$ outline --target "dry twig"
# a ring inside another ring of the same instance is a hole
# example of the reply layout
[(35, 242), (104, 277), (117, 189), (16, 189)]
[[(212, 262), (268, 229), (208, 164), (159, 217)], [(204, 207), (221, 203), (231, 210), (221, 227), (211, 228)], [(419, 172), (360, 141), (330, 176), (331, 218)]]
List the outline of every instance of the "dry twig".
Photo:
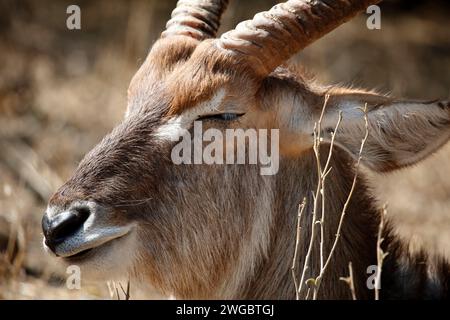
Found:
[(345, 282), (348, 285), (351, 292), (352, 298), (353, 300), (357, 300), (356, 296), (356, 292), (355, 290), (353, 273), (352, 262), (349, 262), (349, 276), (347, 277), (341, 277), (340, 280)]
[[(324, 227), (325, 223), (325, 183), (328, 175), (332, 169), (330, 166), (336, 135), (342, 121), (342, 112), (340, 111), (338, 115), (338, 120), (334, 130), (331, 134), (330, 144), (327, 159), (324, 167), (322, 169), (320, 150), (322, 139), (321, 135), (322, 131), (322, 121), (329, 98), (328, 94), (325, 98), (324, 103), (319, 120), (314, 127), (314, 141), (313, 148), (316, 160), (318, 179), (316, 191), (312, 193), (313, 201), (311, 234), (301, 274), (300, 282), (298, 282), (295, 274), (294, 259), (292, 267), (292, 272), (295, 284), (296, 292), (296, 298), (300, 299), (304, 283), (308, 285), (308, 289), (304, 299), (309, 299), (312, 287), (312, 298), (317, 299), (322, 279), (329, 265), (339, 240), (344, 219), (357, 182), (358, 174), (363, 150), (369, 135), (369, 126), (367, 114), (367, 103), (364, 108), (365, 133), (361, 143), (355, 167), (355, 173), (349, 193), (342, 209), (334, 241), (327, 256), (324, 251), (325, 235)], [(316, 235), (316, 224), (320, 224), (320, 241), (319, 245), (320, 257), (320, 270), (318, 275), (305, 281), (306, 274), (310, 267), (310, 261)], [(297, 222), (297, 230), (296, 245), (294, 257), (296, 259), (297, 255), (299, 238), (299, 219)], [(321, 213), (320, 220), (316, 221), (319, 202), (321, 203)]]
[(384, 204), (382, 210), (379, 227), (377, 239), (377, 271), (375, 281), (375, 300), (379, 300), (379, 290), (381, 287), (381, 277), (383, 261), (388, 254), (386, 251), (386, 253), (382, 250), (381, 246), (384, 239), (382, 236), (383, 231), (385, 222), (385, 217), (387, 213), (387, 204)]
[(325, 273), (333, 255), (340, 237), (340, 235), (344, 219), (346, 215), (348, 206), (354, 191), (357, 181), (362, 155), (363, 150), (368, 138), (369, 134), (369, 126), (367, 112), (367, 103), (362, 111), (364, 111), (365, 130), (365, 134), (361, 142), (357, 160), (355, 167), (355, 172), (350, 191), (344, 204), (341, 214), (337, 230), (334, 241), (327, 259), (323, 267), (320, 271), (319, 275), (316, 279), (316, 285), (313, 297), (316, 300), (318, 293), (324, 273)]
[(299, 300), (299, 286), (298, 281), (296, 275), (296, 264), (297, 260), (298, 250), (300, 239), (301, 223), (301, 219), (304, 209), (306, 205), (306, 198), (304, 198), (298, 209), (297, 223), (296, 230), (296, 241), (295, 246), (294, 255), (291, 268), (292, 275), (295, 287), (296, 293), (296, 300)]

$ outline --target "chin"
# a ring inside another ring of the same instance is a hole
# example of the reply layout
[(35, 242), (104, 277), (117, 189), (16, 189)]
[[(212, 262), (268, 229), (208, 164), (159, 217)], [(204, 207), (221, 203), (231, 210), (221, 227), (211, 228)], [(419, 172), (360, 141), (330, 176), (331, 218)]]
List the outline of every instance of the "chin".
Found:
[(70, 256), (62, 257), (56, 256), (44, 243), (44, 249), (59, 263), (66, 267), (73, 266), (79, 266), (81, 273), (81, 280), (91, 282), (117, 280), (121, 280), (129, 278), (134, 267), (137, 254), (137, 237), (136, 232), (130, 232), (122, 237), (114, 239), (106, 243)]

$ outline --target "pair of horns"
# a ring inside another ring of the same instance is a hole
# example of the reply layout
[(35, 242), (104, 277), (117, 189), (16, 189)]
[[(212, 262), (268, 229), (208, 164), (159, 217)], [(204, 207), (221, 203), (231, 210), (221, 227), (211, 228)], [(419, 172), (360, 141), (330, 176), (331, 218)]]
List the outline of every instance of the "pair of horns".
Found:
[[(230, 50), (237, 55), (252, 58), (253, 63), (260, 64), (254, 67), (259, 69), (264, 73), (269, 73), (296, 53), (350, 19), (371, 5), (379, 2), (382, 0), (291, 0), (276, 5), (267, 11), (256, 14), (253, 19), (239, 23), (236, 28), (222, 35), (218, 41), (218, 45), (226, 50)], [(220, 18), (228, 3), (228, 0), (180, 0), (172, 13), (172, 17), (167, 24), (167, 29), (163, 32), (162, 37), (168, 37), (176, 35), (188, 36), (201, 41), (208, 38), (215, 38), (220, 22)]]

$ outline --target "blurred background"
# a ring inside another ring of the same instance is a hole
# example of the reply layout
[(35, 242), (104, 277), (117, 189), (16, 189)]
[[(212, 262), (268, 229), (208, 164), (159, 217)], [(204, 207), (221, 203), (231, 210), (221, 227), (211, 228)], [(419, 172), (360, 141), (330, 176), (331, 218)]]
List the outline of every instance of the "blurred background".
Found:
[[(42, 238), (40, 220), (49, 197), (71, 174), (81, 159), (121, 118), (125, 110), (128, 83), (162, 30), (177, 1), (126, 0), (66, 1), (62, 0), (0, 0), (0, 299), (86, 298), (117, 299), (105, 284), (83, 284), (82, 290), (68, 290), (65, 286), (65, 272), (46, 258), (41, 245)], [(326, 84), (341, 84), (374, 89), (400, 97), (415, 99), (449, 99), (450, 92), (450, 2), (446, 0), (421, 1), (387, 0), (381, 6), (381, 30), (368, 30), (364, 13), (320, 40), (293, 59)], [(382, 203), (388, 202), (390, 218), (394, 220), (401, 236), (410, 241), (414, 248), (424, 247), (428, 250), (450, 256), (450, 144), (420, 165), (391, 175), (379, 176), (371, 174), (374, 190)], [(224, 17), (221, 30), (226, 30), (275, 4), (274, 0), (233, 0)], [(76, 3), (81, 9), (81, 30), (68, 30), (66, 26), (66, 7)], [(131, 298), (148, 297), (134, 292), (131, 282)]]

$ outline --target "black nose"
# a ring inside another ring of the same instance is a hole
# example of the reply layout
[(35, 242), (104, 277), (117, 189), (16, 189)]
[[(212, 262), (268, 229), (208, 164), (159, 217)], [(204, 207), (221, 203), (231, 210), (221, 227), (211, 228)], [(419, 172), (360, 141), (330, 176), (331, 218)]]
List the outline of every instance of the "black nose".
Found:
[(45, 214), (42, 220), (42, 227), (45, 238), (45, 244), (53, 251), (55, 251), (55, 247), (69, 237), (74, 234), (77, 230), (81, 228), (83, 224), (88, 218), (90, 214), (90, 210), (86, 207), (82, 207), (65, 211), (51, 217)]

